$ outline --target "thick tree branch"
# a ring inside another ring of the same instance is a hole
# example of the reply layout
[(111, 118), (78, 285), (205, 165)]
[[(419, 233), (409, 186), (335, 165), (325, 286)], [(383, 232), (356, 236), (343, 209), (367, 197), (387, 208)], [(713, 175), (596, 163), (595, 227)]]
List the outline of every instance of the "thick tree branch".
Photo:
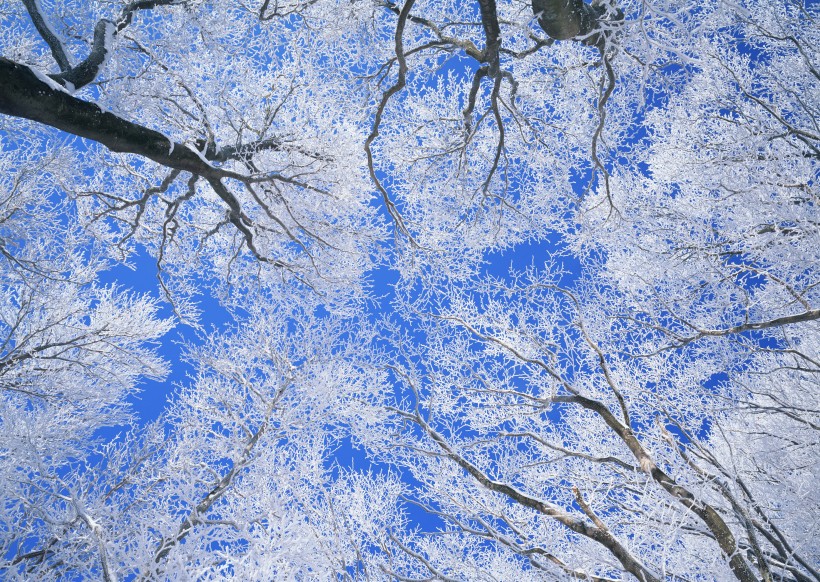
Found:
[(718, 336), (731, 335), (756, 330), (761, 330), (812, 321), (820, 319), (820, 309), (814, 309), (795, 315), (785, 316), (764, 321), (747, 323), (721, 330), (699, 330), (696, 337), (711, 336)]
[(72, 68), (64, 47), (61, 41), (54, 31), (47, 22), (40, 9), (38, 0), (23, 0), (23, 3), (37, 31), (49, 47), (53, 57), (57, 63), (62, 73)]
[(209, 177), (223, 177), (223, 173), (209, 164), (204, 158), (185, 145), (173, 142), (164, 134), (129, 121), (112, 113), (103, 110), (95, 104), (76, 98), (52, 84), (28, 67), (0, 57), (0, 113), (27, 119), (56, 128), (71, 134), (98, 142), (114, 152), (137, 154), (168, 167)]
[(494, 78), (499, 74), (499, 51), (501, 43), (500, 34), (500, 28), (498, 20), (496, 3), (495, 0), (478, 0), (479, 2), (483, 29), (484, 29), (486, 43), (482, 61), (488, 63), (489, 69), (489, 75)]
[(91, 50), (87, 58), (76, 66), (55, 75), (48, 75), (54, 80), (70, 89), (76, 90), (92, 82), (97, 77), (111, 50), (112, 39), (117, 30), (117, 26), (113, 21), (103, 19), (95, 25)]
[(600, 14), (593, 6), (580, 0), (532, 0), (532, 9), (542, 29), (552, 38), (556, 40), (567, 40), (588, 35), (597, 27)]
[(243, 161), (250, 160), (259, 151), (281, 151), (294, 152), (319, 161), (332, 161), (332, 158), (322, 153), (305, 149), (288, 144), (277, 137), (273, 137), (239, 145), (232, 145), (216, 147), (201, 140), (197, 142), (198, 149), (203, 152), (208, 161), (223, 162), (230, 160), (238, 160)]
[(0, 113), (32, 120), (99, 143), (114, 152), (136, 154), (172, 169), (204, 177), (230, 210), (229, 221), (241, 232), (250, 251), (260, 260), (278, 267), (288, 267), (283, 263), (262, 255), (254, 245), (252, 228), (253, 224), (242, 211), (241, 203), (221, 181), (224, 178), (233, 178), (247, 183), (250, 178), (212, 166), (203, 154), (186, 145), (175, 142), (163, 134), (103, 110), (97, 105), (72, 96), (26, 66), (0, 57)]
[(659, 331), (672, 338), (670, 344), (659, 349), (648, 353), (635, 354), (636, 357), (649, 357), (664, 351), (679, 349), (691, 343), (706, 337), (719, 337), (735, 335), (753, 331), (757, 331), (820, 320), (820, 309), (809, 309), (802, 313), (754, 322), (750, 322), (723, 329), (703, 329), (679, 317), (677, 319), (696, 333), (686, 336), (681, 335), (661, 326), (653, 325), (634, 318), (628, 318), (633, 321)]

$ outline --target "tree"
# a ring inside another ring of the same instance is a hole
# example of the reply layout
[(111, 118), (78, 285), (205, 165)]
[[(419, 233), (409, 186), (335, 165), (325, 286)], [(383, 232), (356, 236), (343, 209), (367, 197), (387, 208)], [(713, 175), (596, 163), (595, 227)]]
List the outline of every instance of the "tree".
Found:
[[(3, 540), (3, 556), (27, 555), (26, 538), (39, 536), (43, 528), (60, 530), (62, 517), (74, 505), (77, 513), (71, 519), (84, 520), (89, 529), (94, 527), (82, 509), (66, 473), (79, 470), (104, 442), (99, 429), (130, 422), (134, 415), (129, 402), (141, 378), (165, 378), (169, 368), (157, 354), (157, 342), (173, 325), (169, 319), (158, 317), (159, 302), (96, 282), (107, 262), (95, 243), (71, 220), (72, 202), (52, 197), (54, 179), (71, 166), (76, 155), (59, 142), (42, 146), (28, 136), (8, 133), (3, 145), (21, 157), (3, 158), (3, 199), (0, 208), (0, 253), (3, 265), (0, 275), (0, 388), (2, 392), (2, 488), (4, 525), (14, 525), (14, 533)], [(29, 558), (38, 558), (38, 549)]]
[[(231, 2), (140, 0), (93, 4), (26, 0), (0, 8), (0, 100), (3, 176), (0, 232), (5, 296), (0, 376), (3, 389), (4, 575), (22, 578), (463, 579), (820, 580), (817, 487), (820, 358), (817, 213), (820, 148), (820, 29), (817, 8), (797, 1), (709, 5), (692, 2), (491, 1)], [(197, 374), (179, 388), (162, 419), (144, 426), (132, 421), (126, 436), (105, 438), (103, 429), (129, 422), (128, 399), (141, 377), (165, 375), (155, 344), (170, 328), (157, 301), (99, 283), (106, 270), (138, 252), (155, 258), (159, 292), (179, 323), (202, 334), (186, 348)], [(230, 331), (207, 333), (197, 298), (215, 296), (235, 319)], [(388, 290), (369, 283), (387, 274), (395, 281)]]
[[(790, 506), (808, 512), (807, 498), (816, 497), (811, 477), (812, 437), (813, 412), (803, 408), (797, 415), (792, 394), (776, 394), (769, 380), (782, 380), (792, 357), (745, 339), (726, 347), (724, 338), (670, 351), (665, 333), (612, 323), (613, 296), (588, 290), (597, 301), (585, 302), (544, 274), (532, 272), (510, 284), (496, 280), (468, 290), (442, 285), (448, 303), (433, 295), (406, 307), (426, 334), (418, 346), (396, 353), (392, 370), (413, 396), (402, 403), (386, 404), (397, 415), (397, 424), (412, 422), (413, 430), (395, 429), (407, 440), (400, 458), (422, 485), (413, 497), (441, 517), (453, 539), (438, 567), (443, 574), (457, 576), (465, 568), (459, 550), (465, 535), (491, 540), (503, 554), (519, 555), (546, 572), (609, 579), (624, 569), (641, 580), (722, 575), (755, 581), (761, 573), (787, 578), (805, 576), (817, 551), (802, 519), (815, 520), (806, 512), (789, 525)], [(481, 554), (470, 564), (475, 578), (496, 571)], [(440, 552), (445, 542), (432, 538), (423, 545), (425, 553)], [(777, 483), (777, 496), (762, 494), (763, 482)], [(777, 428), (793, 422), (802, 426), (785, 437)], [(472, 484), (452, 468), (453, 463), (473, 477)], [(802, 391), (804, 379), (791, 378), (792, 386)], [(729, 380), (714, 380), (716, 368), (729, 376)], [(780, 535), (787, 545), (766, 547)], [(726, 402), (746, 403), (725, 412)], [(814, 352), (804, 344), (795, 353)]]

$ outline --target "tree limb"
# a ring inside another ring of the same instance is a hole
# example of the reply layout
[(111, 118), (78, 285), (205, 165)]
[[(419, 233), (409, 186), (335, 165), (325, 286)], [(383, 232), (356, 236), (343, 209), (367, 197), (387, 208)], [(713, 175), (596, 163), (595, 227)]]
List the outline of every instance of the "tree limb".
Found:
[(577, 518), (550, 503), (530, 496), (507, 484), (493, 480), (467, 459), (452, 448), (445, 438), (434, 429), (418, 414), (411, 414), (393, 409), (397, 413), (416, 424), (443, 450), (445, 454), (487, 489), (502, 494), (524, 507), (528, 507), (556, 520), (575, 532), (599, 543), (608, 549), (627, 571), (643, 582), (661, 582), (650, 570), (642, 564), (607, 530)]
[(23, 0), (23, 3), (37, 31), (49, 47), (53, 57), (57, 63), (62, 73), (71, 69), (71, 65), (62, 42), (47, 22), (40, 10), (39, 2), (36, 0)]
[(200, 155), (185, 145), (173, 142), (164, 134), (132, 122), (104, 110), (97, 105), (74, 97), (53, 84), (48, 83), (46, 78), (25, 65), (0, 57), (0, 113), (27, 119), (56, 128), (71, 134), (98, 142), (114, 152), (135, 154), (147, 158), (167, 167), (210, 177), (221, 178), (226, 174), (212, 166)]
[(591, 5), (579, 0), (532, 0), (531, 4), (533, 12), (536, 17), (541, 28), (552, 38), (556, 40), (567, 40), (590, 34), (598, 25), (599, 12)]

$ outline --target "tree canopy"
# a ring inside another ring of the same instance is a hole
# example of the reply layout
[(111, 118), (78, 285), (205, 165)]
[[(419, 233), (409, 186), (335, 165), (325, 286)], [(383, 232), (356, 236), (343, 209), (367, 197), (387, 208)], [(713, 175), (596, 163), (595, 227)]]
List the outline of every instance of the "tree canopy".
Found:
[[(0, 6), (0, 576), (12, 580), (510, 580), (820, 582), (820, 29), (820, 8), (807, 1), (581, 0), (353, 0), (13, 0)], [(159, 418), (144, 419), (138, 405), (185, 365)], [(156, 279), (150, 291), (117, 274), (146, 260), (136, 276)], [(182, 361), (168, 346), (183, 342)]]

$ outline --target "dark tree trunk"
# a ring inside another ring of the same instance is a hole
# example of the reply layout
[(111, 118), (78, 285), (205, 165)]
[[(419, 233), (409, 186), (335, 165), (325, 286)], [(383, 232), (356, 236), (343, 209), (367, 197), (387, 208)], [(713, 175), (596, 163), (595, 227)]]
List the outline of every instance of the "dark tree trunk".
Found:
[[(541, 27), (550, 38), (557, 40), (577, 39), (588, 45), (603, 49), (604, 35), (596, 32), (601, 28), (601, 22), (606, 12), (604, 7), (585, 3), (583, 0), (531, 0), (532, 9)], [(623, 14), (617, 9), (614, 20), (622, 20)]]
[(532, 8), (534, 13), (538, 18), (539, 26), (552, 38), (558, 40), (566, 40), (589, 34), (596, 28), (598, 15), (596, 10), (589, 4), (584, 3), (583, 0), (532, 0)]

